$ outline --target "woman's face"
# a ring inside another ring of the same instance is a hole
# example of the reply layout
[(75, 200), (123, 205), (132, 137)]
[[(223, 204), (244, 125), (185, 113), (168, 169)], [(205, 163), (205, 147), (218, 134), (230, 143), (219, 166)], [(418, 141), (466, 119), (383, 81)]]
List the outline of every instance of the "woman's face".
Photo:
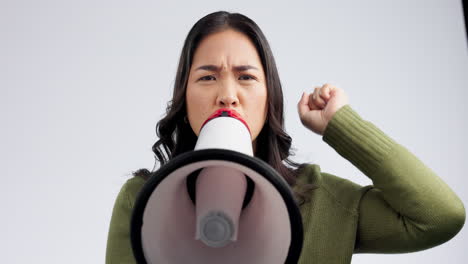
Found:
[(186, 97), (188, 118), (194, 133), (198, 136), (202, 125), (207, 118), (220, 108), (231, 108), (237, 111), (247, 123), (251, 131), (252, 140), (255, 141), (265, 122), (267, 111), (267, 90), (264, 71), (258, 54), (254, 45), (246, 35), (233, 30), (229, 29), (208, 36), (201, 41), (194, 55), (187, 86)]

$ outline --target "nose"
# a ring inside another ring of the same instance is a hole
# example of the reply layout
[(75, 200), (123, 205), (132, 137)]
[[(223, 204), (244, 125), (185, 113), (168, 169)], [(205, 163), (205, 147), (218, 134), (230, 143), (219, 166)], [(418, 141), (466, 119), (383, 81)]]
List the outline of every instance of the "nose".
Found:
[(238, 106), (238, 100), (236, 96), (230, 95), (226, 95), (218, 97), (217, 102), (218, 105), (222, 107), (234, 107)]
[(237, 107), (239, 104), (239, 99), (238, 99), (235, 85), (226, 83), (221, 87), (219, 87), (217, 100), (216, 102), (219, 107)]

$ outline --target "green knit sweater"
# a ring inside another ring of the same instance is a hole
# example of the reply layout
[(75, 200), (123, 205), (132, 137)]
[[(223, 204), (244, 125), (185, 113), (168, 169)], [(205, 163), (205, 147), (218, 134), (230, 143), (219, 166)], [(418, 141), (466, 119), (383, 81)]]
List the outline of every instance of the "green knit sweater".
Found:
[[(372, 180), (373, 185), (364, 187), (345, 179), (321, 171), (320, 167), (315, 164), (308, 165), (299, 176), (296, 188), (307, 182), (318, 187), (311, 192), (310, 201), (300, 207), (304, 228), (304, 243), (299, 263), (330, 264), (351, 263), (352, 253), (397, 253), (410, 252), (427, 249), (444, 243), (456, 235), (465, 223), (465, 209), (460, 199), (434, 172), (404, 147), (394, 141), (371, 123), (363, 119), (347, 104), (335, 114), (324, 132), (323, 140)], [(107, 242), (106, 263), (135, 263), (130, 242), (130, 222), (132, 210), (138, 192), (145, 182), (141, 177), (133, 177), (124, 184), (117, 197), (113, 210)]]

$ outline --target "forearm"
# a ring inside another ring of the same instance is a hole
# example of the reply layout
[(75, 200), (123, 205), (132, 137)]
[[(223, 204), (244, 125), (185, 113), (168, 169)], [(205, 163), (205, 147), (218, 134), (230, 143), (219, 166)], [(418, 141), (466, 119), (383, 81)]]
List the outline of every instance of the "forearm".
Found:
[[(454, 236), (461, 228), (465, 220), (465, 210), (462, 203), (455, 193), (435, 173), (408, 150), (394, 141), (371, 123), (364, 120), (348, 105), (339, 110), (327, 127), (323, 140), (331, 146), (342, 156), (352, 163), (373, 181), (375, 189), (370, 191), (361, 204), (360, 214), (365, 214), (360, 217), (362, 231), (361, 235), (366, 239), (377, 241), (385, 236), (398, 235), (393, 241), (417, 240), (426, 241), (418, 247), (428, 247), (442, 243)], [(365, 228), (379, 221), (388, 221), (388, 225), (380, 225), (388, 229), (381, 232), (374, 230), (368, 232)], [(371, 209), (380, 207), (381, 213), (377, 213)], [(390, 208), (385, 209), (386, 205), (378, 200), (384, 200)]]

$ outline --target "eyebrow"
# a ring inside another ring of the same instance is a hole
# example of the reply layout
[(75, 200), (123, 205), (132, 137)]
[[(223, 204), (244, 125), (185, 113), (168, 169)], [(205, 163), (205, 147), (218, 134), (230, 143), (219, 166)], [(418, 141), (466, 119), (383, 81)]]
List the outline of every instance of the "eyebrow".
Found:
[[(203, 65), (195, 69), (195, 71), (199, 70), (203, 70), (210, 71), (218, 72), (222, 69), (221, 68), (220, 66), (212, 65)], [(251, 65), (240, 65), (236, 66), (233, 66), (234, 71), (240, 72), (245, 71), (252, 69), (255, 70), (259, 70), (258, 68)]]

